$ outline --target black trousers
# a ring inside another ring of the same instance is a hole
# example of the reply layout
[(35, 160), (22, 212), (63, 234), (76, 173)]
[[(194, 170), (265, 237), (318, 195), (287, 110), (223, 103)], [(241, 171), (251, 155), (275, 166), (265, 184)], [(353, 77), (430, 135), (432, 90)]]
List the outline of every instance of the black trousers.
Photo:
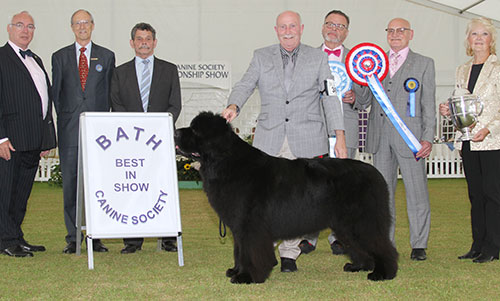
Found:
[[(138, 247), (142, 247), (143, 241), (144, 243), (144, 238), (124, 238), (123, 240), (125, 245), (133, 245)], [(165, 241), (171, 241), (176, 242), (176, 237), (163, 237), (162, 239), (163, 243)]]
[(470, 142), (464, 142), (462, 148), (462, 153), (464, 169), (468, 186), (469, 197), (471, 204), (471, 216), (472, 234), (473, 242), (471, 250), (478, 251), (486, 255), (498, 256), (500, 248), (500, 150), (484, 151), (470, 151)]
[(29, 198), (40, 159), (40, 151), (16, 151), (11, 153), (11, 160), (7, 161), (0, 158), (0, 240), (1, 250), (18, 244), (24, 241), (24, 235), (21, 229), (21, 225), (24, 219), (26, 211), (28, 198)]

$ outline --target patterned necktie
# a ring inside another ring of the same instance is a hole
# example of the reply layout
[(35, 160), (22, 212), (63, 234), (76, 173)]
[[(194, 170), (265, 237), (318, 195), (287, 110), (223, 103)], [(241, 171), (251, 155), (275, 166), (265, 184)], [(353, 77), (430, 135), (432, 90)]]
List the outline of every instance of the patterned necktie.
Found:
[(149, 61), (150, 63), (149, 59), (146, 59), (141, 62), (145, 65), (144, 66), (141, 78), (140, 91), (141, 99), (144, 112), (147, 112), (148, 101), (149, 97), (150, 87), (150, 72), (148, 67)]
[(324, 50), (328, 55), (329, 56), (333, 54), (334, 55), (338, 57), (339, 57), (341, 53), (341, 49), (339, 49), (331, 50), (326, 48)]
[(86, 49), (87, 48), (83, 47), (81, 49), (80, 47), (79, 66), (79, 74), (82, 90), (83, 91), (85, 91), (85, 87), (89, 71), (87, 58), (84, 53)]
[(288, 58), (288, 60), (285, 66), (284, 67), (284, 80), (285, 88), (288, 93), (291, 87), (293, 74), (294, 68), (294, 63), (291, 55), (289, 55)]
[(398, 70), (398, 66), (399, 60), (401, 57), (402, 56), (398, 53), (392, 53), (391, 55), (389, 67), (390, 71), (390, 77), (392, 78), (397, 71)]

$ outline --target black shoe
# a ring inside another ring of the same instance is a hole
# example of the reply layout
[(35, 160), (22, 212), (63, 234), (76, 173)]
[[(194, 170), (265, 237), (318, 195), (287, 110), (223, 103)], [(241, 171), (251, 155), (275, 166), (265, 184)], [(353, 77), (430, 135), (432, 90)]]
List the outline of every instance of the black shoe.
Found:
[(168, 252), (177, 252), (177, 246), (176, 246), (174, 241), (168, 240), (163, 240), (162, 243), (162, 250), (164, 250)]
[(41, 252), (46, 251), (46, 248), (44, 246), (40, 245), (32, 245), (25, 241), (23, 243), (22, 241), (19, 245), (24, 251), (31, 252)]
[(94, 240), (92, 246), (93, 244), (93, 251), (96, 252), (108, 252), (108, 248), (104, 246), (100, 240)]
[(76, 253), (76, 242), (69, 242), (63, 250), (63, 253), (67, 254), (71, 254)]
[(33, 253), (23, 250), (19, 245), (15, 245), (5, 249), (1, 250), (1, 253), (9, 256), (16, 257), (33, 257)]
[(296, 265), (296, 261), (293, 259), (287, 258), (283, 258), (282, 256), (281, 261), (281, 272), (294, 272), (298, 270)]
[(475, 263), (484, 263), (494, 261), (499, 259), (499, 257), (497, 256), (481, 254), (480, 255), (472, 261)]
[(412, 260), (421, 261), (426, 260), (427, 258), (425, 250), (422, 248), (413, 248), (411, 254), (411, 258)]
[(134, 253), (139, 250), (141, 250), (141, 247), (139, 246), (128, 244), (126, 244), (124, 248), (121, 250), (121, 254), (129, 254)]
[(299, 247), (301, 251), (301, 253), (306, 254), (307, 254), (315, 250), (316, 247), (313, 245), (307, 240), (303, 240), (299, 243)]
[(465, 254), (458, 257), (458, 259), (474, 259), (478, 257), (478, 256), (482, 254), (478, 251), (476, 251), (470, 250), (469, 252)]
[(342, 244), (337, 240), (335, 240), (330, 246), (333, 254), (336, 255), (341, 255), (346, 254), (346, 252)]

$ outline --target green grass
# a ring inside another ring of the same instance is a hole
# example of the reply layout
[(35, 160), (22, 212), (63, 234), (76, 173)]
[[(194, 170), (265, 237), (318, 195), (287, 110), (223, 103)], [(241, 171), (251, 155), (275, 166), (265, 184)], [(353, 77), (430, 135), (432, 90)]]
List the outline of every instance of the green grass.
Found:
[(1, 276), (0, 281), (0, 299), (42, 299), (46, 300), (71, 299), (92, 299), (96, 300), (125, 299), (156, 300), (173, 299), (231, 299), (246, 300), (250, 299), (283, 300), (293, 299), (310, 300), (417, 300), (451, 300), (498, 299), (500, 295), (500, 262), (481, 264), (458, 260), (457, 256), (468, 251), (471, 242), (469, 204), (466, 193), (466, 182), (462, 179), (429, 180), (432, 211), (431, 235), (427, 252), (429, 260), (422, 262), (414, 262), (409, 259), (410, 247), (403, 186), (399, 183), (397, 194), (397, 244), (400, 255), (398, 276), (393, 281), (373, 282), (366, 280), (366, 272), (352, 274), (343, 272), (342, 267), (347, 261), (347, 257), (331, 255), (327, 240), (328, 231), (322, 231), (317, 251), (300, 257), (297, 262), (299, 271), (295, 273), (280, 273), (278, 265), (264, 285), (232, 285), (225, 276), (225, 270), (233, 264), (231, 236), (222, 243), (218, 236), (218, 219), (201, 190), (182, 190), (180, 194), (181, 203), (185, 266), (179, 268), (176, 253), (156, 252), (156, 239), (147, 239), (141, 252), (121, 256), (122, 240), (116, 239), (103, 241), (111, 252), (94, 254), (95, 270), (88, 270), (86, 253), (80, 256), (62, 254), (65, 232), (62, 210), (62, 190), (43, 183), (36, 183), (28, 207), (28, 212), (23, 227), (28, 242), (47, 246), (47, 252), (38, 253), (32, 258), (12, 258), (0, 255)]

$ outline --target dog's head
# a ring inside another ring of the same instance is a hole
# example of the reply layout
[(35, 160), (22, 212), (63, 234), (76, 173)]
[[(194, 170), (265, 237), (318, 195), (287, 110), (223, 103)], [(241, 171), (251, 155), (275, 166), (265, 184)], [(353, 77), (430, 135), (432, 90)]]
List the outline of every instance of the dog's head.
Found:
[(175, 131), (175, 142), (177, 151), (184, 156), (194, 159), (199, 159), (209, 152), (216, 150), (220, 151), (223, 146), (229, 142), (233, 133), (231, 125), (221, 116), (210, 112), (202, 112), (193, 119), (190, 124), (190, 127), (182, 128)]

